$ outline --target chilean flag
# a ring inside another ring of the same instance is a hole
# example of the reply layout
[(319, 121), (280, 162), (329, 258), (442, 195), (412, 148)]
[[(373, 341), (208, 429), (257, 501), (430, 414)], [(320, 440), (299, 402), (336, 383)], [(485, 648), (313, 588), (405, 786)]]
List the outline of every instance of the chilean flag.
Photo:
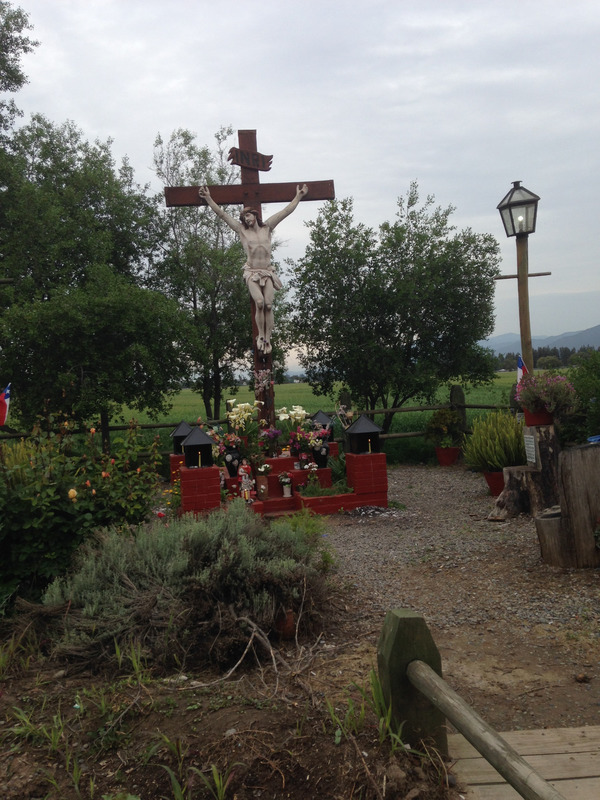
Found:
[(0, 426), (5, 424), (8, 415), (10, 400), (10, 388), (11, 384), (9, 383), (5, 389), (0, 395)]
[(527, 374), (528, 370), (522, 358), (519, 354), (517, 361), (517, 383), (519, 383), (523, 377), (523, 375)]

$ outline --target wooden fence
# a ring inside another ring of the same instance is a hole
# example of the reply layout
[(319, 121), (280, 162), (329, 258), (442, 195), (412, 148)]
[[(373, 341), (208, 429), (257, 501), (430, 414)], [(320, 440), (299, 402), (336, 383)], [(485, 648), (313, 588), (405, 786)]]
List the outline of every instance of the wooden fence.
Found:
[(422, 616), (410, 610), (402, 609), (387, 612), (378, 646), (378, 671), (386, 702), (391, 703), (393, 716), (396, 724), (404, 723), (402, 730), (403, 739), (415, 744), (421, 741), (434, 745), (441, 754), (448, 755), (446, 719), (452, 724), (522, 797), (528, 800), (565, 800), (564, 796), (548, 783), (489, 725), (453, 691), (441, 676), (441, 658)]
[[(446, 408), (454, 410), (465, 415), (465, 431), (466, 429), (466, 410), (489, 410), (508, 409), (507, 405), (465, 404), (464, 395), (459, 387), (452, 387), (454, 391), (459, 388), (463, 398), (456, 399), (456, 394), (451, 403), (433, 405), (407, 406), (387, 409), (361, 410), (355, 411), (356, 415), (378, 416), (392, 413), (396, 414), (422, 412), (430, 412)], [(381, 434), (380, 439), (385, 440), (424, 437), (425, 430), (416, 431)], [(169, 422), (167, 423), (146, 423), (137, 425), (142, 430), (149, 430), (174, 429), (178, 423)], [(110, 441), (110, 433), (128, 430), (131, 425), (125, 424), (109, 425), (103, 433), (103, 441)], [(11, 431), (12, 432), (0, 432), (0, 442), (6, 440), (28, 438), (30, 434)], [(227, 425), (227, 419), (207, 420), (208, 425)], [(326, 412), (329, 416), (334, 416), (336, 412)], [(188, 423), (193, 426), (197, 425), (195, 421)], [(81, 429), (78, 433), (86, 433), (85, 429)]]

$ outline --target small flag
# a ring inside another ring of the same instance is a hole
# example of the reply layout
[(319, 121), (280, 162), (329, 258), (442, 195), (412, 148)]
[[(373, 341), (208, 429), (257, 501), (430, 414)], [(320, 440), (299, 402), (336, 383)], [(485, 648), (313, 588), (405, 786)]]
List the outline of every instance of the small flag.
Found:
[(2, 393), (0, 395), (0, 425), (5, 425), (8, 415), (10, 400), (10, 388), (11, 384), (9, 383)]
[(519, 383), (523, 377), (523, 375), (527, 374), (528, 370), (520, 354), (517, 360), (517, 383)]

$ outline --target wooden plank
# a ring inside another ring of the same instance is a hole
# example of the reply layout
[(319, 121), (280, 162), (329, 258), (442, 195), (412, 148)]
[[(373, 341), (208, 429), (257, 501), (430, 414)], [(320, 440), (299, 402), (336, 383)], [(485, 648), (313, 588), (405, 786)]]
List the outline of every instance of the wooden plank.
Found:
[[(577, 728), (531, 730), (504, 732), (500, 734), (523, 758), (567, 800), (598, 800), (600, 796), (600, 725)], [(448, 736), (450, 755), (457, 760), (453, 769), (460, 783), (465, 784), (465, 800), (521, 800), (521, 795), (506, 783), (491, 765), (458, 733)]]
[[(309, 192), (300, 201), (327, 200), (335, 199), (334, 180), (325, 181), (307, 181), (267, 184), (239, 184), (220, 186), (210, 186), (210, 194), (218, 205), (228, 204), (249, 205), (256, 203), (289, 202), (295, 197), (298, 184), (306, 183)], [(183, 206), (205, 206), (206, 202), (198, 196), (198, 187), (165, 187), (166, 207)]]
[(486, 760), (490, 762), (510, 784), (516, 787), (523, 798), (527, 800), (564, 800), (558, 792), (505, 740), (484, 720), (426, 664), (418, 659), (409, 663), (406, 668), (406, 674), (411, 683), (441, 711), (447, 719), (471, 741)]
[[(577, 728), (544, 729), (503, 732), (499, 734), (523, 756), (535, 754), (581, 752), (600, 749), (600, 726), (586, 726)], [(479, 755), (473, 746), (460, 734), (451, 734), (448, 738), (450, 754), (456, 759), (478, 757)]]
[[(551, 785), (567, 800), (598, 800), (600, 796), (600, 779), (577, 779), (571, 780), (550, 781)], [(511, 787), (506, 784), (499, 784), (494, 786), (488, 786), (470, 787), (462, 792), (466, 800), (522, 800), (521, 796)]]
[[(600, 750), (581, 753), (558, 753), (538, 755), (532, 755), (522, 754), (528, 764), (547, 781), (558, 780), (565, 778), (600, 778)], [(485, 758), (460, 759), (460, 774), (467, 784), (491, 784), (504, 782), (502, 776), (485, 760)]]

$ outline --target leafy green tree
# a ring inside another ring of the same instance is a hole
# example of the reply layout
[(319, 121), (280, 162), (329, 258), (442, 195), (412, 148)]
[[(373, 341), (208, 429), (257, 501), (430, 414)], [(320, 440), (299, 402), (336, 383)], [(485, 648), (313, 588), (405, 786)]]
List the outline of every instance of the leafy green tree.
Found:
[(0, 210), (0, 268), (4, 277), (13, 279), (14, 285), (2, 293), (3, 305), (51, 297), (55, 291), (84, 284), (91, 268), (101, 264), (108, 265), (116, 273), (138, 280), (142, 279), (157, 251), (162, 235), (156, 199), (148, 197), (145, 189), (136, 184), (130, 165), (125, 160), (118, 169), (111, 154), (111, 141), (88, 143), (73, 122), (56, 125), (36, 114), (29, 124), (15, 132), (6, 148), (0, 151), (0, 185), (4, 188)]
[[(476, 343), (491, 334), (493, 327), (493, 278), (498, 272), (498, 244), (492, 236), (476, 234), (467, 229), (457, 233), (448, 220), (454, 209), (433, 207), (434, 198), (428, 197), (421, 206), (417, 184), (412, 183), (406, 197), (399, 200), (396, 221), (381, 226), (378, 236), (373, 230), (354, 222), (351, 199), (329, 203), (309, 226), (311, 240), (304, 257), (292, 265), (294, 297), (293, 326), (301, 361), (311, 385), (319, 393), (332, 395), (339, 381), (367, 409), (399, 407), (411, 398), (431, 398), (444, 383), (458, 380), (468, 383), (482, 383), (492, 378), (494, 362), (492, 354)], [(388, 430), (393, 414), (386, 414), (384, 429)]]
[[(166, 210), (168, 237), (163, 259), (154, 271), (153, 283), (191, 312), (195, 328), (192, 370), (195, 377), (193, 388), (201, 394), (207, 418), (220, 418), (224, 389), (235, 384), (235, 370), (246, 366), (251, 343), (250, 299), (242, 277), (242, 267), (245, 257), (241, 246), (228, 226), (206, 207), (182, 207)], [(216, 133), (216, 150), (197, 145), (195, 133), (183, 129), (175, 130), (166, 143), (160, 135), (155, 141), (154, 164), (156, 173), (165, 186), (181, 185), (232, 184), (235, 178), (234, 168), (227, 163), (225, 152), (226, 141), (232, 134), (231, 128), (222, 128)]]
[(162, 413), (168, 411), (168, 397), (180, 389), (181, 381), (187, 370), (186, 344), (189, 323), (176, 304), (160, 293), (137, 287), (125, 278), (114, 274), (107, 266), (92, 269), (84, 286), (54, 292), (50, 298), (12, 306), (0, 318), (2, 372), (12, 380), (12, 402), (24, 425), (31, 425), (41, 412), (61, 412), (77, 420), (96, 419), (98, 414), (107, 418), (121, 404)]
[[(19, 90), (28, 81), (21, 68), (20, 61), (23, 54), (31, 52), (38, 42), (30, 39), (25, 32), (32, 29), (28, 16), (21, 8), (13, 6), (4, 0), (0, 0), (0, 94), (13, 93)], [(2, 132), (9, 129), (17, 116), (21, 113), (17, 108), (12, 98), (8, 99), (0, 96), (0, 140), (4, 137)]]
[(556, 369), (561, 367), (561, 363), (560, 358), (556, 355), (546, 355), (538, 358), (536, 364), (537, 368), (546, 370), (549, 369)]

